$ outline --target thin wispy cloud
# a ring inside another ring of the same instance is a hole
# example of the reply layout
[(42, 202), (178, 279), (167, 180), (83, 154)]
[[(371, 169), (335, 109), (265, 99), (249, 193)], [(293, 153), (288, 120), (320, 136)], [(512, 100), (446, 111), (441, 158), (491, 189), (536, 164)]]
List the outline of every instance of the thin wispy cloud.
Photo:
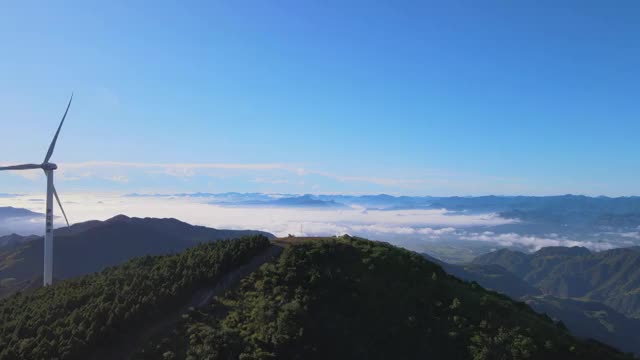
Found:
[(109, 178), (109, 180), (120, 183), (128, 183), (129, 181), (128, 177), (126, 176), (118, 175), (120, 176), (113, 176)]
[[(228, 173), (238, 172), (261, 173), (278, 172), (285, 173), (293, 177), (305, 177), (314, 175), (335, 180), (341, 182), (368, 183), (390, 187), (404, 187), (425, 184), (426, 180), (416, 179), (390, 178), (375, 176), (357, 176), (337, 174), (330, 172), (303, 168), (295, 164), (275, 163), (155, 163), (133, 162), (98, 161), (75, 163), (61, 163), (60, 167), (68, 177), (60, 180), (86, 178), (94, 176), (99, 177), (100, 170), (123, 171), (130, 169), (144, 170), (148, 174), (160, 174), (180, 178), (188, 178), (200, 175), (205, 176), (212, 175), (211, 170), (220, 171)], [(301, 182), (290, 179), (280, 178), (257, 177), (253, 181), (257, 183), (284, 184)]]
[(246, 163), (154, 163), (132, 162), (102, 161), (92, 161), (88, 162), (68, 163), (62, 163), (61, 166), (70, 169), (105, 168), (131, 168), (154, 169), (190, 169), (194, 170), (203, 169), (224, 169), (247, 170), (266, 170), (287, 168), (287, 165), (275, 163), (258, 164)]
[(277, 179), (261, 178), (257, 178), (252, 181), (256, 183), (276, 184), (290, 184), (291, 182), (290, 180), (286, 179)]
[(379, 177), (357, 176), (348, 176), (336, 174), (328, 172), (320, 171), (307, 171), (306, 174), (314, 174), (330, 178), (337, 180), (341, 182), (360, 182), (369, 183), (386, 186), (405, 187), (405, 186), (425, 184), (428, 181), (419, 179), (407, 179), (389, 178)]
[[(41, 170), (34, 170), (32, 171), (8, 171), (9, 174), (28, 180), (33, 181), (38, 180), (45, 177)], [(13, 165), (15, 164), (0, 164), (0, 166), (6, 166)]]
[[(67, 190), (88, 189), (99, 191), (160, 192), (180, 189), (179, 192), (227, 192), (231, 191), (248, 192), (289, 192), (293, 190), (298, 192), (347, 193), (382, 193), (412, 195), (484, 195), (488, 194), (505, 195), (515, 195), (531, 193), (550, 194), (543, 186), (516, 178), (511, 179), (480, 174), (458, 173), (435, 169), (411, 169), (399, 170), (389, 169), (382, 174), (353, 170), (329, 171), (295, 163), (184, 163), (180, 162), (168, 163), (114, 161), (86, 161), (82, 162), (60, 162), (56, 177), (60, 183), (68, 182)], [(35, 183), (44, 179), (43, 171), (21, 171), (8, 173)], [(26, 185), (22, 183), (14, 188), (6, 187), (5, 192), (20, 190), (24, 191)], [(497, 186), (501, 191), (495, 192)]]

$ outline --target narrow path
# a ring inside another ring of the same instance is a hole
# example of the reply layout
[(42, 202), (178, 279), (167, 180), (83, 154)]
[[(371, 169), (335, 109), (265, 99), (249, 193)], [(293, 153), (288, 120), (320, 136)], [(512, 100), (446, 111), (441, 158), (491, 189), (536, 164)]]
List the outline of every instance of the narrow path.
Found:
[(186, 312), (191, 307), (199, 308), (208, 305), (214, 296), (221, 295), (229, 289), (239, 284), (241, 280), (255, 271), (264, 264), (278, 257), (283, 250), (282, 246), (278, 244), (273, 244), (271, 247), (261, 254), (256, 256), (248, 263), (226, 274), (218, 281), (214, 287), (200, 290), (194, 294), (191, 300), (182, 310), (182, 312)]
[(255, 271), (264, 264), (277, 258), (283, 250), (282, 244), (275, 243), (262, 253), (253, 257), (249, 262), (227, 273), (218, 280), (214, 286), (201, 289), (195, 292), (190, 301), (175, 312), (166, 316), (154, 324), (150, 324), (143, 330), (138, 329), (132, 334), (124, 334), (107, 349), (103, 348), (97, 351), (92, 358), (95, 360), (118, 360), (130, 358), (151, 339), (155, 336), (169, 332), (178, 324), (183, 314), (187, 313), (191, 307), (196, 308), (203, 307), (209, 304), (214, 297), (222, 294), (233, 287), (238, 285), (241, 280)]

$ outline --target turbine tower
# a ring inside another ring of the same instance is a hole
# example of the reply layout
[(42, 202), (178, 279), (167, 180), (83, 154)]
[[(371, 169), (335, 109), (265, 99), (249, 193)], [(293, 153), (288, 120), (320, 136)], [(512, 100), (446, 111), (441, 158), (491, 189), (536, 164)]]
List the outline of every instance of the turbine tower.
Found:
[(68, 227), (69, 223), (61, 202), (53, 183), (54, 172), (57, 168), (57, 165), (49, 162), (52, 156), (61, 129), (66, 117), (73, 98), (72, 94), (64, 114), (46, 155), (42, 164), (27, 164), (3, 167), (0, 167), (0, 171), (7, 170), (11, 171), (41, 169), (45, 172), (47, 179), (46, 209), (44, 246), (44, 272), (43, 277), (45, 286), (51, 285), (53, 277), (53, 198), (54, 196), (63, 214)]

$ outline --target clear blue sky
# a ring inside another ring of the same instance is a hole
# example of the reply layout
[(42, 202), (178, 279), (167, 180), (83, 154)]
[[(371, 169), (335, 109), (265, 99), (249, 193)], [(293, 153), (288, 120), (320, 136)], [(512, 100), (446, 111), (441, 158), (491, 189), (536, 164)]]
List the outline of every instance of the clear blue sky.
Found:
[[(77, 94), (53, 160), (62, 165), (70, 164), (57, 186), (68, 191), (273, 191), (298, 193), (363, 192), (434, 195), (541, 194), (640, 195), (640, 2), (634, 1), (392, 1), (217, 1), (195, 2), (62, 2), (18, 1), (0, 5), (0, 163), (41, 162), (71, 90)], [(37, 191), (44, 187), (42, 179), (0, 174), (0, 192)], [(205, 164), (205, 169), (181, 164)]]

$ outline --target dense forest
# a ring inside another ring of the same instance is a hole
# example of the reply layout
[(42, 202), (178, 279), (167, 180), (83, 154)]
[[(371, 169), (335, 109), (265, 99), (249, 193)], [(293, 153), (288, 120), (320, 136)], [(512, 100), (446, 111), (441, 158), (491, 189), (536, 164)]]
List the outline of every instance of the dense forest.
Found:
[(546, 316), (535, 313), (525, 304), (448, 275), (437, 265), (414, 253), (385, 244), (347, 237), (315, 241), (307, 241), (287, 247), (277, 261), (266, 265), (243, 281), (238, 289), (216, 300), (205, 309), (195, 309), (185, 316), (173, 331), (155, 339), (137, 353), (136, 359), (423, 359), (563, 359), (618, 359), (633, 358), (598, 342), (579, 340), (570, 335), (562, 323), (556, 323)]
[(575, 247), (571, 248), (555, 247), (548, 247), (531, 254), (524, 253), (507, 249), (503, 249), (477, 257), (474, 261), (474, 265), (499, 265), (532, 286), (539, 289), (544, 293), (561, 298), (577, 298), (602, 303), (631, 318), (640, 319), (640, 247), (621, 248), (592, 253), (584, 248)]
[(175, 255), (136, 258), (116, 267), (111, 267), (99, 273), (61, 282), (52, 286), (38, 289), (27, 294), (18, 294), (0, 301), (0, 360), (27, 359), (89, 359), (97, 349), (105, 346), (122, 334), (134, 332), (186, 303), (197, 289), (213, 284), (220, 276), (244, 263), (270, 246), (270, 240), (260, 234), (235, 240), (226, 240), (202, 244)]
[(596, 252), (592, 252), (583, 247), (545, 247), (533, 253), (525, 253), (508, 249), (502, 249), (476, 257), (473, 263), (461, 266), (442, 263), (443, 268), (449, 273), (468, 281), (476, 281), (482, 286), (508, 295), (514, 298), (525, 302), (538, 312), (543, 312), (556, 319), (561, 319), (572, 332), (578, 336), (596, 339), (621, 349), (640, 355), (640, 255), (640, 247), (620, 248)]

